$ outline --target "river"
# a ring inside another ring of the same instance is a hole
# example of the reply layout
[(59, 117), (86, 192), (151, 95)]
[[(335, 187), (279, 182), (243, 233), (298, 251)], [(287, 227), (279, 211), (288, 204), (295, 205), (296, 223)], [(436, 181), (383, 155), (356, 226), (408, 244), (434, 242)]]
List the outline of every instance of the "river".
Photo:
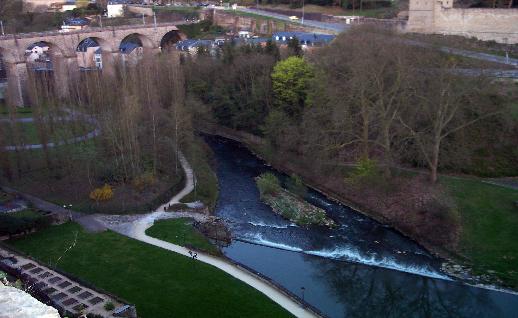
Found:
[(452, 280), (440, 270), (440, 262), (417, 244), (392, 229), (377, 222), (312, 190), (308, 191), (306, 200), (326, 211), (339, 225), (335, 230), (319, 227), (302, 228), (274, 213), (270, 207), (261, 202), (254, 178), (265, 171), (275, 172), (284, 180), (284, 175), (276, 172), (239, 143), (218, 137), (205, 137), (215, 154), (220, 191), (215, 213), (227, 223), (234, 239), (231, 245), (222, 249), (226, 256), (255, 270), (302, 298), (325, 315), (333, 318), (344, 317), (518, 317), (518, 296), (511, 294), (468, 286)]

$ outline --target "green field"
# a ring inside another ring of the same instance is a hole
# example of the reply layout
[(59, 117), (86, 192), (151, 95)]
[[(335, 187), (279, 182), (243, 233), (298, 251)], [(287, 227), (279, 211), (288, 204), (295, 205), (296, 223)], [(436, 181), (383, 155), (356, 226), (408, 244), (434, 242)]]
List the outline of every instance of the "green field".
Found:
[[(59, 257), (63, 256), (57, 267), (103, 289), (119, 296), (136, 305), (138, 316), (143, 318), (172, 317), (290, 317), (289, 313), (259, 292), (216, 268), (169, 251), (134, 240), (110, 231), (98, 234), (86, 234), (76, 223), (68, 223), (58, 226), (54, 226), (19, 240), (8, 241), (12, 246), (44, 262), (54, 264)], [(77, 232), (77, 244), (64, 255), (64, 251), (74, 240)]]
[(476, 274), (491, 274), (495, 275), (511, 287), (518, 288), (518, 208), (515, 204), (518, 199), (518, 191), (483, 183), (478, 180), (472, 180), (443, 177), (440, 182), (446, 186), (449, 192), (455, 200), (462, 222), (462, 230), (459, 250), (461, 254), (469, 259)]
[(189, 246), (193, 248), (213, 254), (218, 254), (219, 252), (217, 248), (212, 244), (200, 233), (191, 225), (193, 221), (188, 218), (182, 218), (178, 219), (159, 220), (150, 228), (146, 230), (146, 234), (152, 237), (175, 244), (185, 246)]

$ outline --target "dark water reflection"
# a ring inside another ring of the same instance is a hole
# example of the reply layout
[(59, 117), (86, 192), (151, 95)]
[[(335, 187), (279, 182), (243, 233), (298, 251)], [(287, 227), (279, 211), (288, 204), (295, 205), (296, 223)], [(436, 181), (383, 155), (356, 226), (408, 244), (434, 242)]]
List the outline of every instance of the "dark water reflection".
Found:
[(269, 207), (261, 203), (254, 179), (258, 174), (272, 170), (238, 143), (215, 137), (207, 137), (207, 141), (214, 151), (218, 163), (217, 172), (220, 185), (220, 196), (215, 213), (226, 220), (234, 237), (244, 241), (236, 240), (224, 251), (225, 255), (258, 271), (297, 295), (302, 296), (301, 286), (305, 288), (304, 299), (329, 317), (518, 317), (518, 296), (467, 286), (450, 280), (439, 270), (438, 261), (417, 245), (391, 229), (336, 203), (313, 191), (308, 194), (308, 201), (322, 208), (340, 224), (340, 228), (332, 230), (318, 227), (306, 229), (297, 226), (273, 213)]

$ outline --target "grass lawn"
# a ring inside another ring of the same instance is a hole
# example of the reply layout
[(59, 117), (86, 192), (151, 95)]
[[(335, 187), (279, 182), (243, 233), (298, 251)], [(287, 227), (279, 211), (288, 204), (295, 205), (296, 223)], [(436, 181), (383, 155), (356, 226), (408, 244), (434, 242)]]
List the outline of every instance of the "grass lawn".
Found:
[(147, 235), (175, 244), (185, 246), (189, 246), (213, 254), (218, 254), (219, 250), (205, 237), (192, 226), (192, 219), (186, 218), (182, 218), (178, 219), (159, 220), (150, 228), (146, 232)]
[(97, 234), (84, 233), (78, 224), (68, 223), (58, 226), (54, 226), (19, 240), (8, 241), (12, 246), (44, 262), (54, 263), (72, 243), (77, 232), (77, 244), (62, 258), (57, 267), (135, 304), (139, 317), (147, 318), (170, 317), (290, 317), (289, 313), (261, 293), (214, 267), (154, 246), (134, 240), (110, 231)]
[(518, 288), (518, 209), (514, 202), (518, 200), (518, 191), (483, 183), (478, 180), (459, 179), (442, 177), (440, 182), (447, 187), (450, 193), (455, 200), (462, 219), (462, 230), (460, 246), (460, 253), (470, 259), (476, 273), (481, 274), (491, 271), (508, 285)]
[[(76, 123), (70, 122), (71, 125), (76, 125), (76, 127), (67, 125), (55, 127), (54, 131), (49, 134), (48, 141), (51, 142), (70, 139), (74, 137), (85, 135), (89, 132), (94, 130), (94, 127), (92, 125), (85, 123)], [(41, 143), (40, 133), (34, 122), (27, 122), (25, 123), (18, 123), (16, 124), (19, 130), (22, 139), (25, 144), (37, 144)], [(14, 140), (11, 129), (8, 129), (7, 130), (8, 140)], [(0, 123), (1, 124), (6, 125), (10, 128), (10, 124), (6, 123)], [(23, 116), (26, 113), (22, 113)]]
[(14, 212), (6, 214), (6, 216), (9, 216), (17, 218), (28, 218), (33, 219), (38, 218), (42, 216), (43, 215), (29, 208), (21, 211), (15, 212)]
[[(16, 117), (21, 118), (32, 117), (32, 109), (29, 107), (16, 107)], [(4, 105), (0, 105), (0, 118), (9, 118), (9, 111), (8, 107)]]

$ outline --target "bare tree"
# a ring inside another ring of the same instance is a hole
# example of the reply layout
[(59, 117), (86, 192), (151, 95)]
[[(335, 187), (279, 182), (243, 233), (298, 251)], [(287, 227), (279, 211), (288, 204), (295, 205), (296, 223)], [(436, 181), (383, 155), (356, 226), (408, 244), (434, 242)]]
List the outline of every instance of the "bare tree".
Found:
[(415, 100), (413, 102), (414, 108), (409, 110), (403, 115), (398, 116), (399, 122), (409, 131), (422, 155), (430, 171), (430, 182), (436, 183), (440, 157), (441, 145), (444, 139), (454, 133), (502, 111), (497, 104), (493, 104), (486, 98), (488, 94), (483, 92), (489, 87), (486, 80), (482, 78), (470, 79), (462, 78), (454, 74), (455, 65), (442, 65), (435, 63), (428, 64), (440, 66), (430, 71), (424, 71), (413, 79)]

